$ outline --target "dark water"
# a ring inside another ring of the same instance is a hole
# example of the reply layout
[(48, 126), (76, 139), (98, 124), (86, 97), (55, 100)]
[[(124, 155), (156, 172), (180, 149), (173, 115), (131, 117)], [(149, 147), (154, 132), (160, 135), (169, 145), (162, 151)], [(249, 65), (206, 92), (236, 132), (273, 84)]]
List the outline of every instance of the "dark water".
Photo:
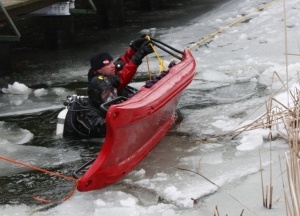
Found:
[[(53, 150), (58, 149), (62, 149), (66, 152), (71, 150), (79, 152), (80, 157), (76, 161), (64, 163), (63, 160), (59, 163), (61, 165), (53, 165), (40, 168), (50, 171), (60, 173), (66, 176), (72, 176), (74, 171), (83, 164), (97, 156), (101, 147), (102, 140), (91, 140), (65, 139), (58, 139), (55, 135), (56, 121), (59, 110), (47, 111), (30, 115), (25, 115), (5, 117), (0, 118), (0, 121), (14, 123), (20, 127), (29, 131), (34, 134), (34, 139), (23, 145), (48, 148)], [(53, 176), (43, 172), (33, 170), (11, 175), (0, 177), (1, 193), (6, 195), (0, 195), (0, 204), (18, 204), (22, 203), (31, 204), (42, 204), (31, 197), (35, 196), (40, 196), (49, 198), (53, 200), (59, 200), (63, 199), (65, 195), (69, 193), (74, 186), (74, 182), (60, 177)]]
[[(0, 79), (0, 87), (6, 87), (16, 81), (23, 83), (32, 88), (63, 87), (71, 90), (75, 90), (86, 87), (86, 80), (85, 71), (77, 74), (70, 73), (82, 69), (87, 72), (89, 65), (89, 57), (95, 52), (102, 50), (109, 50), (112, 55), (117, 55), (122, 52), (127, 48), (130, 41), (137, 38), (141, 29), (155, 27), (159, 29), (167, 29), (188, 24), (194, 18), (212, 9), (222, 3), (216, 0), (214, 1), (188, 1), (172, 4), (170, 8), (150, 11), (138, 11), (133, 9), (126, 11), (126, 21), (124, 26), (118, 28), (108, 29), (100, 29), (92, 16), (80, 16), (74, 17), (75, 23), (75, 35), (73, 39), (73, 45), (67, 48), (59, 50), (46, 50), (43, 43), (40, 22), (35, 18), (29, 17), (22, 21), (18, 22), (22, 36), (21, 43), (13, 44), (11, 52), (13, 64), (13, 73), (9, 76)], [(64, 174), (71, 177), (73, 171), (82, 164), (94, 157), (98, 152), (101, 147), (98, 142), (90, 141), (57, 139), (54, 135), (57, 115), (60, 110), (54, 110), (28, 115), (1, 117), (0, 121), (11, 122), (35, 134), (34, 139), (26, 145), (46, 147), (47, 148), (71, 149), (80, 152), (81, 158), (76, 161), (55, 166), (47, 167), (43, 168)], [(40, 204), (31, 197), (38, 196), (45, 197), (52, 200), (61, 200), (74, 187), (74, 182), (65, 180), (60, 178), (36, 171), (29, 171), (8, 176), (0, 177), (1, 193), (0, 200), (0, 204)]]
[[(16, 25), (22, 35), (21, 42), (15, 42), (11, 44), (11, 56), (13, 71), (5, 80), (0, 79), (0, 85), (17, 80), (22, 81), (26, 84), (41, 84), (42, 80), (37, 78), (43, 77), (45, 79), (54, 73), (58, 73), (64, 68), (71, 69), (80, 66), (85, 67), (88, 71), (89, 63), (89, 59), (92, 54), (99, 51), (108, 51), (114, 56), (120, 55), (128, 46), (131, 40), (138, 38), (142, 29), (148, 29), (154, 27), (161, 30), (190, 24), (194, 18), (208, 12), (218, 6), (227, 2), (228, 0), (224, 1), (210, 0), (190, 0), (186, 1), (170, 1), (169, 7), (161, 9), (157, 9), (149, 11), (142, 11), (137, 8), (130, 2), (126, 4), (124, 25), (116, 28), (104, 29), (99, 27), (94, 15), (74, 15), (74, 33), (72, 37), (72, 43), (65, 48), (58, 51), (54, 50), (45, 49), (44, 34), (45, 23), (41, 17), (30, 17), (28, 16), (23, 19), (16, 21)], [(160, 34), (158, 30), (156, 36)], [(61, 79), (60, 83), (65, 81)]]

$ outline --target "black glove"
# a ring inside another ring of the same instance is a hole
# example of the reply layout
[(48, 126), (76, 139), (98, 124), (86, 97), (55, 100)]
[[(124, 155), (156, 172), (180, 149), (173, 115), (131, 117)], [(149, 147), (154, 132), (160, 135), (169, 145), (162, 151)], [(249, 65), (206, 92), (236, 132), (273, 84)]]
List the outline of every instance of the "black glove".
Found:
[(133, 40), (130, 44), (130, 47), (134, 49), (136, 51), (147, 41), (149, 40), (144, 37), (143, 37), (138, 39), (134, 41)]
[(140, 65), (142, 63), (142, 59), (147, 55), (153, 52), (154, 52), (154, 51), (150, 43), (150, 41), (146, 41), (137, 51), (132, 57), (131, 60), (133, 62), (137, 65)]

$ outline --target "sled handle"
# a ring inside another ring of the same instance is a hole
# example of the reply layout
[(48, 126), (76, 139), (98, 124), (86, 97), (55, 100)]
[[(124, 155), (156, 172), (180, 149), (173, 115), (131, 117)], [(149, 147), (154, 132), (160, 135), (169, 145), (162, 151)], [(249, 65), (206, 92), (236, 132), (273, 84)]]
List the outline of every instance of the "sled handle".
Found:
[(153, 41), (159, 43), (163, 45), (176, 52), (180, 54), (184, 54), (184, 52), (177, 49), (165, 43), (154, 38), (150, 38), (152, 42)]
[[(93, 164), (93, 162), (97, 159), (95, 158), (87, 162), (80, 167), (76, 170), (73, 172), (73, 177), (77, 179), (78, 179), (82, 176), (83, 176), (85, 172), (86, 172), (88, 167)], [(80, 175), (80, 172), (82, 172), (84, 173)]]
[[(182, 61), (182, 57), (180, 57), (176, 54), (170, 51), (165, 48), (166, 47), (180, 54), (183, 55), (184, 52), (181, 51), (165, 43), (154, 38), (150, 38), (151, 43), (169, 54), (178, 59)], [(163, 47), (164, 45), (165, 47)]]
[(170, 51), (166, 49), (160, 45), (153, 41), (151, 41), (151, 43), (162, 50), (176, 58), (182, 61), (182, 57), (178, 56), (177, 54), (173, 53)]

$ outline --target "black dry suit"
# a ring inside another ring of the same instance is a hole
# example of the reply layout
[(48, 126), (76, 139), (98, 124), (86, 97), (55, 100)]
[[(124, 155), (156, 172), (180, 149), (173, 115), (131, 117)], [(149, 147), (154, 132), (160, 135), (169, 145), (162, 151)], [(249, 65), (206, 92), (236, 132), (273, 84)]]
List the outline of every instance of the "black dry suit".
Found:
[(103, 76), (100, 75), (95, 77), (90, 81), (87, 92), (89, 98), (82, 99), (78, 98), (73, 101), (70, 105), (69, 111), (67, 114), (65, 122), (64, 137), (77, 137), (81, 138), (98, 137), (105, 137), (106, 131), (106, 120), (105, 122), (106, 111), (99, 106), (107, 101), (112, 99), (116, 96), (114, 92), (115, 90), (110, 81)]

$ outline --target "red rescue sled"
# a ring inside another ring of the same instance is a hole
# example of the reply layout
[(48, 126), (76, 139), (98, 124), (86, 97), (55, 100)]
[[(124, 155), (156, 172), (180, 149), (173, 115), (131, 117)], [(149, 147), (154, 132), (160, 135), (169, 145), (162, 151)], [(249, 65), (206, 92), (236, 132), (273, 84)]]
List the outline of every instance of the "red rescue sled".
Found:
[(83, 175), (79, 178), (77, 189), (80, 191), (86, 191), (97, 190), (105, 187), (118, 181), (136, 167), (137, 165), (162, 138), (174, 123), (176, 106), (184, 89), (191, 83), (195, 74), (196, 63), (190, 51), (186, 49), (182, 54), (182, 60), (170, 69), (168, 73), (150, 88), (142, 87), (139, 92), (129, 99), (119, 104), (111, 105), (108, 109), (106, 117), (107, 131), (105, 141), (101, 150), (97, 157)]

